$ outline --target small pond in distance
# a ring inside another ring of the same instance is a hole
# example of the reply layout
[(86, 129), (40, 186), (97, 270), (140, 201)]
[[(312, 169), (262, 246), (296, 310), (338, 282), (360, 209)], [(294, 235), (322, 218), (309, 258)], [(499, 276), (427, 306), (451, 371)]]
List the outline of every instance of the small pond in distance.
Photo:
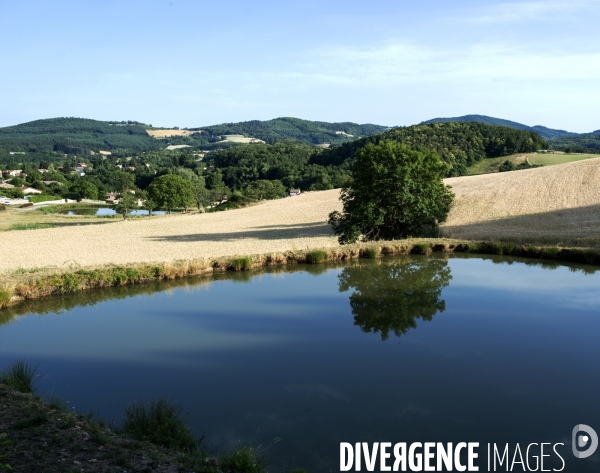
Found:
[[(137, 400), (165, 396), (180, 404), (196, 434), (209, 433), (210, 446), (217, 450), (244, 443), (266, 445), (278, 437), (268, 456), (274, 471), (291, 461), (311, 472), (339, 471), (339, 442), (480, 442), (480, 471), (486, 471), (486, 442), (527, 445), (531, 442), (566, 443), (562, 450), (569, 471), (597, 471), (599, 453), (584, 461), (573, 458), (569, 439), (574, 426), (581, 423), (600, 429), (600, 273), (591, 267), (544, 264), (511, 258), (441, 255), (354, 261), (343, 264), (275, 268), (259, 273), (232, 273), (122, 288), (106, 289), (24, 303), (0, 314), (0, 367), (19, 357), (39, 363), (38, 393), (60, 395), (84, 413), (92, 409), (106, 419), (120, 420), (124, 406)], [(548, 464), (560, 469), (560, 462)]]
[[(57, 213), (69, 215), (74, 215), (99, 216), (110, 216), (117, 215), (116, 211), (112, 208), (94, 207), (80, 207), (82, 208), (58, 210)], [(140, 210), (132, 210), (128, 215), (135, 216), (149, 216), (149, 210), (138, 209)], [(158, 210), (152, 212), (153, 216), (156, 215), (163, 215), (167, 213), (166, 211), (162, 211)]]

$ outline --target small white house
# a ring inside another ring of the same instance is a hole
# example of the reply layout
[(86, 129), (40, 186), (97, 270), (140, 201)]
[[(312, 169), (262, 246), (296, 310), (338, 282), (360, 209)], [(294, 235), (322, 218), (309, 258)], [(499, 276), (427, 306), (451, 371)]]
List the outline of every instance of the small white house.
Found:
[(290, 194), (289, 192), (290, 197), (296, 196), (300, 195), (301, 192), (300, 189), (290, 189)]

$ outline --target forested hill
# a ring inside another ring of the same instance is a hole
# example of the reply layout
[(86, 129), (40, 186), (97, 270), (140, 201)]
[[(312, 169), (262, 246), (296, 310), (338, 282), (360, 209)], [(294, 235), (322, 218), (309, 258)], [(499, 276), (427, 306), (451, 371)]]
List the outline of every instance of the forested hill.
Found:
[(138, 122), (108, 122), (79, 118), (54, 118), (34, 121), (14, 126), (0, 128), (0, 153), (5, 154), (12, 152), (43, 153), (56, 152), (79, 155), (87, 154), (91, 151), (120, 151), (128, 153), (137, 153), (161, 148), (160, 143), (148, 135), (145, 126)]
[(311, 163), (326, 166), (338, 166), (354, 159), (358, 150), (369, 143), (376, 144), (383, 140), (394, 140), (408, 145), (416, 149), (425, 150), (434, 149), (446, 163), (451, 165), (450, 176), (457, 176), (466, 174), (466, 167), (487, 157), (498, 157), (523, 152), (529, 152), (547, 148), (548, 144), (538, 134), (534, 132), (499, 126), (495, 126), (474, 122), (442, 122), (395, 128), (387, 132), (358, 140), (330, 149), (325, 150), (312, 156)]
[(294, 140), (309, 144), (318, 144), (329, 143), (333, 145), (345, 143), (360, 137), (374, 135), (390, 128), (368, 124), (315, 122), (293, 118), (281, 118), (265, 121), (255, 121), (232, 123), (202, 127), (203, 133), (197, 133), (190, 136), (173, 136), (166, 139), (155, 139), (146, 132), (149, 126), (138, 122), (109, 122), (80, 118), (53, 118), (34, 121), (18, 125), (0, 128), (0, 160), (10, 160), (9, 153), (26, 153), (31, 158), (44, 153), (46, 159), (56, 159), (64, 154), (75, 155), (90, 155), (90, 152), (108, 151), (117, 156), (128, 156), (150, 151), (163, 149), (170, 144), (185, 145), (201, 149), (217, 149), (223, 147), (235, 146), (235, 143), (221, 141), (221, 135), (239, 134), (260, 139), (268, 143), (286, 140)]
[(567, 136), (577, 136), (577, 133), (573, 133), (563, 130), (558, 130), (549, 128), (539, 125), (533, 126), (529, 126), (519, 123), (507, 120), (481, 115), (466, 115), (461, 117), (441, 118), (436, 118), (423, 122), (423, 124), (427, 124), (445, 122), (473, 122), (486, 124), (490, 125), (510, 127), (515, 129), (529, 131), (538, 133), (541, 137), (547, 140), (550, 140)]
[(369, 136), (386, 131), (389, 127), (371, 124), (359, 124), (348, 122), (334, 123), (311, 121), (288, 117), (284, 117), (265, 121), (254, 120), (245, 122), (229, 123), (203, 127), (199, 128), (214, 135), (240, 134), (260, 139), (269, 143), (289, 139), (311, 144), (341, 144), (362, 137)]

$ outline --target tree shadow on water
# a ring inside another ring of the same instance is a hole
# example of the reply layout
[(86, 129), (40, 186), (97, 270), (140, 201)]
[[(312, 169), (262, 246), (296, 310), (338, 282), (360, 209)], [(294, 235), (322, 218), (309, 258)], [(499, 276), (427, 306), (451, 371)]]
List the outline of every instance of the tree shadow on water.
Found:
[(417, 319), (430, 321), (436, 313), (445, 311), (445, 301), (441, 299), (442, 289), (448, 286), (452, 277), (447, 261), (436, 259), (415, 260), (408, 259), (389, 263), (383, 261), (382, 264), (347, 267), (339, 274), (339, 292), (355, 289), (350, 298), (350, 304), (354, 319), (354, 324), (367, 333), (380, 333), (382, 341), (388, 340), (391, 331), (398, 337), (417, 327)]

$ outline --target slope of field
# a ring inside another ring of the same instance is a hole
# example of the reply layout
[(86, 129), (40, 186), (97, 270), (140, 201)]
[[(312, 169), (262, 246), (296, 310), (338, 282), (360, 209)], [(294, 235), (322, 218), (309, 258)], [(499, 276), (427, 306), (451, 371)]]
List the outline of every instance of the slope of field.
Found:
[(577, 161), (596, 158), (600, 157), (598, 154), (576, 154), (554, 153), (548, 153), (546, 154), (535, 154), (529, 157), (529, 163), (534, 164), (551, 165), (562, 164)]
[(239, 255), (245, 255), (320, 247), (338, 246), (326, 221), (331, 210), (341, 209), (338, 189), (330, 191), (304, 193), (299, 196), (272, 201), (244, 209), (204, 214), (176, 215), (140, 220), (120, 221), (98, 225), (75, 226), (36, 230), (2, 232), (0, 273), (20, 268), (36, 268), (59, 269), (83, 266), (99, 266), (110, 263), (118, 264)]
[(189, 136), (197, 133), (201, 133), (201, 131), (195, 131), (175, 129), (147, 129), (146, 132), (151, 136), (158, 139), (175, 136)]
[[(0, 261), (0, 272), (8, 272), (20, 268), (35, 268), (60, 269), (84, 266), (99, 266), (111, 263), (120, 264), (240, 255), (247, 255), (322, 247), (336, 247), (337, 241), (326, 222), (329, 212), (341, 209), (338, 190), (304, 193), (298, 197), (270, 201), (250, 208), (216, 213), (165, 216), (133, 221), (2, 233), (2, 257)], [(452, 238), (541, 243), (556, 245), (600, 246), (600, 162), (599, 158), (558, 165), (511, 172), (452, 178), (445, 181), (453, 187), (456, 198), (447, 222), (441, 229), (441, 235)]]
[(600, 158), (596, 158), (559, 165), (518, 171), (447, 179), (447, 184), (451, 185), (456, 195), (455, 202), (447, 222), (442, 229), (442, 235), (455, 238), (500, 240), (517, 242), (537, 242), (558, 245), (600, 246)]

